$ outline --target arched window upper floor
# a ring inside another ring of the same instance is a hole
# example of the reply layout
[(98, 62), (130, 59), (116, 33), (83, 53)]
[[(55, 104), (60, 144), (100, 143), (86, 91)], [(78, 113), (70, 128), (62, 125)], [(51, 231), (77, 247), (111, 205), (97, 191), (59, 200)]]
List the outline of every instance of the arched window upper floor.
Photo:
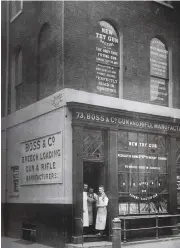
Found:
[(12, 53), (11, 60), (11, 90), (9, 87), (9, 93), (11, 96), (8, 101), (8, 109), (9, 113), (12, 111), (19, 109), (22, 107), (22, 100), (23, 94), (22, 96), (23, 79), (22, 75), (23, 57), (23, 51), (21, 46), (17, 46)]
[(53, 62), (54, 54), (53, 56), (54, 48), (52, 43), (53, 39), (53, 38), (51, 30), (49, 23), (45, 23), (41, 28), (39, 33), (38, 40), (38, 59), (37, 63), (38, 77), (37, 82), (38, 80), (37, 86), (38, 84), (37, 93), (37, 99), (39, 100), (47, 96), (51, 93), (51, 89), (53, 86), (53, 80), (55, 76), (56, 72), (56, 66)]

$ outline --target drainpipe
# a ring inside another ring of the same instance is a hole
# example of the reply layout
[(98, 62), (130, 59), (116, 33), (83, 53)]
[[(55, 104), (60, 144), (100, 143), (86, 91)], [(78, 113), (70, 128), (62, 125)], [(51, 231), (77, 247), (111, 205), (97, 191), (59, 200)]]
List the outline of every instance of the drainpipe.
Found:
[(5, 127), (4, 132), (5, 140), (4, 138), (5, 145), (4, 143), (5, 149), (5, 187), (5, 200), (4, 225), (4, 229), (5, 237), (7, 234), (7, 221), (6, 217), (8, 217), (7, 204), (8, 182), (7, 184), (8, 178), (8, 164), (7, 166), (8, 150), (7, 133), (7, 127), (8, 105), (8, 93), (9, 75), (9, 1), (6, 1), (7, 6), (6, 11), (6, 49), (6, 82), (5, 92), (6, 96), (5, 97)]

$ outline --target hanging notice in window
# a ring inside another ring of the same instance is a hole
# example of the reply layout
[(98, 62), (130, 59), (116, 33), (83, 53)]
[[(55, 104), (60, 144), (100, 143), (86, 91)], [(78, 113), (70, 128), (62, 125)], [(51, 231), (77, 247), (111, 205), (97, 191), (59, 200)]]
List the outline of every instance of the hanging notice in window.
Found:
[(21, 145), (22, 156), (21, 157), (21, 185), (43, 184), (47, 184), (62, 183), (62, 132), (54, 134), (24, 142)]
[(102, 94), (118, 97), (119, 83), (119, 39), (117, 34), (114, 28), (108, 23), (104, 21), (100, 21), (98, 24), (97, 28), (96, 37), (96, 91)]
[(154, 76), (166, 79), (168, 78), (168, 52), (165, 47), (165, 43), (164, 45), (159, 39), (155, 38), (153, 39), (152, 39), (150, 47), (150, 72), (151, 76)]
[(154, 77), (151, 77), (150, 80), (150, 100), (155, 104), (166, 106), (168, 105), (168, 87), (167, 82), (166, 80)]
[(13, 188), (13, 193), (18, 193), (19, 191), (19, 166), (13, 166), (12, 169), (12, 174)]
[(151, 40), (150, 49), (150, 99), (151, 103), (164, 106), (168, 106), (168, 52), (165, 46), (159, 39), (155, 38)]

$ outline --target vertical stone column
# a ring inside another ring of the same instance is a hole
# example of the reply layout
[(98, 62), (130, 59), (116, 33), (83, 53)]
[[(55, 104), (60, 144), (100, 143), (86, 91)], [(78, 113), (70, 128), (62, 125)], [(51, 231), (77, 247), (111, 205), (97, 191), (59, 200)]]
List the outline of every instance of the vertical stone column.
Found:
[[(168, 169), (169, 189), (169, 213), (172, 214), (176, 214), (177, 212), (177, 180), (176, 161), (176, 138), (172, 137), (170, 137), (170, 144), (169, 151), (168, 164), (169, 168)], [(176, 225), (177, 223), (177, 218), (175, 217), (173, 218), (171, 218), (171, 225)], [(177, 227), (173, 227), (172, 229), (172, 233), (174, 234), (178, 234), (178, 229)]]
[(117, 130), (109, 130), (108, 133), (108, 151), (109, 149), (108, 156), (109, 154), (108, 163), (108, 179), (109, 199), (109, 220), (110, 236), (110, 240), (112, 236), (112, 220), (117, 217), (118, 217), (119, 212), (118, 193), (118, 163), (117, 144)]
[(168, 156), (168, 170), (169, 188), (169, 211), (171, 214), (175, 214), (177, 210), (177, 180), (176, 163), (176, 138), (170, 136), (169, 158)]
[(73, 176), (73, 214), (74, 224), (73, 237), (72, 239), (73, 243), (79, 244), (83, 243), (83, 157), (82, 159), (83, 152), (83, 127), (73, 125)]

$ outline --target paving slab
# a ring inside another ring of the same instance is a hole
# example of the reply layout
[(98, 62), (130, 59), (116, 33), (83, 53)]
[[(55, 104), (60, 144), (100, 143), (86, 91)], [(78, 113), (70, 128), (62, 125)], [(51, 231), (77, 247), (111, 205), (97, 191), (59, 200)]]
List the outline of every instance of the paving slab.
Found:
[[(121, 247), (124, 248), (174, 248), (180, 248), (180, 236), (176, 236), (176, 237), (160, 239), (156, 240), (157, 239), (151, 240), (147, 240), (132, 242), (122, 243)], [(47, 246), (42, 244), (28, 242), (28, 241), (17, 239), (6, 237), (1, 237), (1, 248), (52, 248), (51, 246)], [(75, 245), (77, 244), (66, 244), (66, 248), (112, 248), (112, 242), (102, 241), (100, 242), (90, 242), (86, 243), (79, 245), (81, 244)], [(57, 247), (59, 248), (63, 248), (65, 247)]]

